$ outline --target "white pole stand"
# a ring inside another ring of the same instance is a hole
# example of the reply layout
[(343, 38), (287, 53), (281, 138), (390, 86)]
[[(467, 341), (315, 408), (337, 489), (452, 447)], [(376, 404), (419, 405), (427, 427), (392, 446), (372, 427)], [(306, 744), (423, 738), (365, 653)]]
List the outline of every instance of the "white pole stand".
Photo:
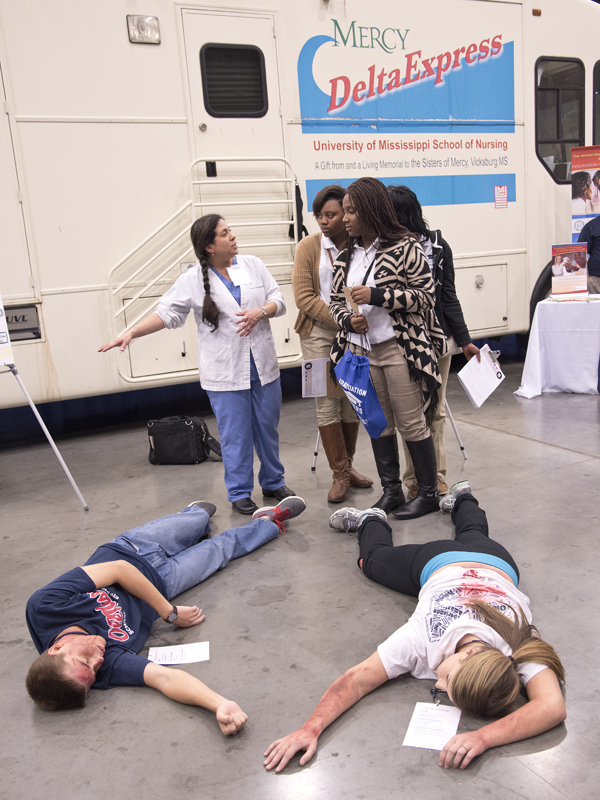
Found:
[(54, 442), (50, 434), (37, 409), (18, 374), (15, 363), (7, 365), (19, 384), (30, 406), (49, 442), (67, 477), (83, 506), (85, 511), (89, 510), (88, 506), (77, 486), (72, 476)]
[(445, 407), (447, 415), (450, 421), (455, 435), (464, 459), (465, 461), (469, 459), (468, 458), (462, 441), (460, 436), (455, 422), (450, 409), (447, 399), (445, 401)]
[(314, 454), (311, 470), (312, 472), (316, 472), (316, 464), (319, 452), (319, 445), (321, 437), (320, 435), (320, 431), (318, 431), (315, 445)]

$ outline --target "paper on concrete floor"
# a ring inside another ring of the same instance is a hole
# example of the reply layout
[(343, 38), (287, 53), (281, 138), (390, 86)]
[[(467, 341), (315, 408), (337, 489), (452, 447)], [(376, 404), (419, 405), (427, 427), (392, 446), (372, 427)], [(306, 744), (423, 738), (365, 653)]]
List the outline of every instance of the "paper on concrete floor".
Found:
[(456, 733), (461, 715), (461, 710), (453, 706), (439, 705), (417, 702), (403, 742), (403, 746), (408, 746), (442, 751), (444, 746)]
[(186, 664), (200, 662), (209, 660), (209, 641), (170, 646), (158, 647), (150, 647), (147, 658), (154, 663), (165, 665)]

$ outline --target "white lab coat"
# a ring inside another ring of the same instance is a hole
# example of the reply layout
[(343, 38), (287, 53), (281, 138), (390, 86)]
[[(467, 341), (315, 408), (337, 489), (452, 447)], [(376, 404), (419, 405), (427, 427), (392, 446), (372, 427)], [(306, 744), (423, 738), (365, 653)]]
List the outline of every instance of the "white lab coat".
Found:
[(250, 283), (241, 285), (241, 306), (237, 303), (219, 277), (209, 268), (210, 294), (220, 310), (218, 328), (214, 331), (202, 321), (202, 308), (205, 294), (201, 269), (199, 265), (190, 269), (180, 276), (159, 302), (156, 312), (161, 318), (166, 328), (178, 328), (184, 324), (190, 310), (194, 311), (198, 332), (198, 353), (200, 382), (203, 389), (210, 391), (233, 391), (250, 389), (250, 351), (253, 356), (262, 386), (280, 377), (274, 340), (268, 318), (260, 320), (248, 337), (240, 337), (236, 330), (236, 312), (260, 308), (270, 301), (275, 301), (278, 307), (275, 316), (284, 315), (286, 308), (283, 297), (276, 282), (261, 260), (253, 256), (237, 256), (238, 265), (245, 267), (251, 279)]

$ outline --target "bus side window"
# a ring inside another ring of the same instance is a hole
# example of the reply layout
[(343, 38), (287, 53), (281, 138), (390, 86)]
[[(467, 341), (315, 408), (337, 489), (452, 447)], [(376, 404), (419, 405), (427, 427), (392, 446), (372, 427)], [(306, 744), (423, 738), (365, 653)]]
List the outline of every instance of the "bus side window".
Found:
[(600, 144), (600, 61), (595, 63), (593, 74), (593, 144), (595, 145)]
[(569, 183), (571, 178), (571, 147), (584, 146), (584, 86), (585, 76), (583, 63), (577, 59), (561, 59), (549, 57), (541, 57), (536, 63), (536, 152), (539, 159), (557, 183)]

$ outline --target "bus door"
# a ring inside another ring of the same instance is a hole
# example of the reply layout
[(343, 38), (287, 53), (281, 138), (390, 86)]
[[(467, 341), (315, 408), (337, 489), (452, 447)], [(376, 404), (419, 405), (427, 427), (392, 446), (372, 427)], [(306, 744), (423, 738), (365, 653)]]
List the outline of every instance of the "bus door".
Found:
[(285, 160), (274, 15), (268, 12), (183, 8), (182, 17), (194, 142), (197, 162), (192, 170), (193, 191), (196, 217), (209, 213), (222, 213), (236, 234), (240, 253), (256, 255), (262, 259), (280, 285), (288, 308), (286, 316), (271, 322), (282, 367), (297, 360), (300, 354), (299, 341), (293, 330), (294, 305), (291, 278), (295, 239), (289, 235), (295, 194), (293, 169)]

